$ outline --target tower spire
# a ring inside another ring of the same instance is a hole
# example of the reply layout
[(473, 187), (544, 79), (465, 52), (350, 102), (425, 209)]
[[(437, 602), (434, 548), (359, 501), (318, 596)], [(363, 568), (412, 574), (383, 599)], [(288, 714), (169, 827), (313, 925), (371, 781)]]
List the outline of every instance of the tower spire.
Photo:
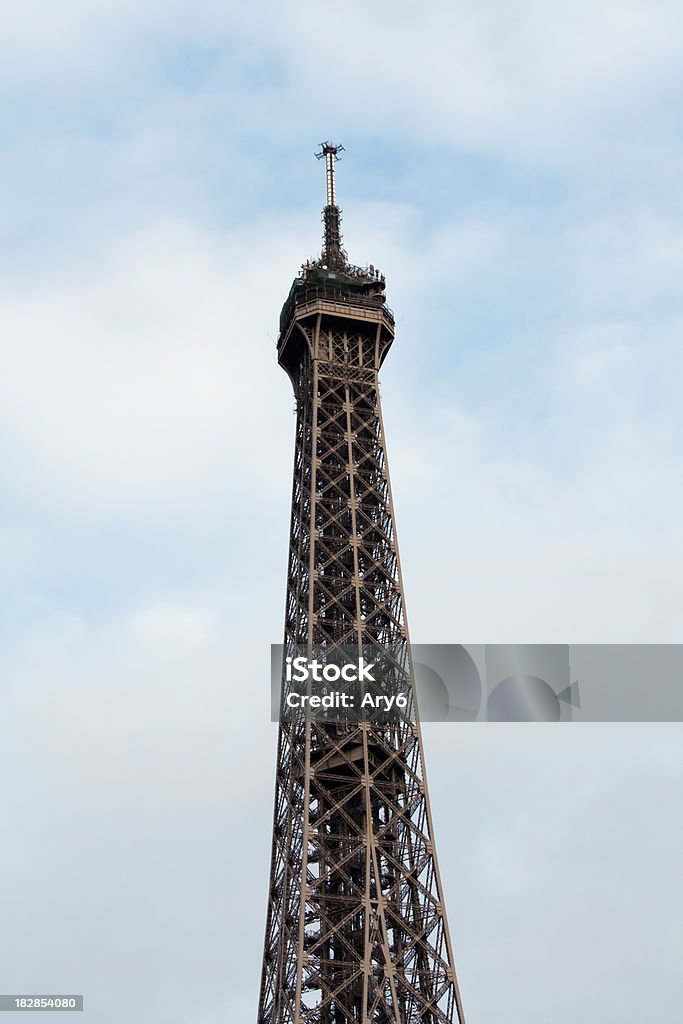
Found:
[(335, 163), (340, 159), (339, 154), (344, 151), (344, 147), (325, 140), (320, 145), (320, 152), (315, 154), (318, 159), (325, 159), (326, 167), (326, 194), (327, 203), (323, 211), (324, 237), (322, 256), (322, 263), (332, 269), (344, 269), (347, 262), (346, 254), (342, 248), (341, 223), (341, 212), (336, 202)]

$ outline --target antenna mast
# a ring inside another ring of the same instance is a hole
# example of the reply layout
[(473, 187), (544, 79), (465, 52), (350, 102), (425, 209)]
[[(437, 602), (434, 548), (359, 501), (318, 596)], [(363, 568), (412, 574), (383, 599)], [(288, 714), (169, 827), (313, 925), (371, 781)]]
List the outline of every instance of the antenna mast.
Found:
[(342, 239), (340, 226), (341, 222), (341, 212), (336, 202), (335, 173), (335, 164), (340, 158), (338, 154), (344, 151), (344, 146), (325, 141), (320, 144), (320, 152), (315, 154), (319, 160), (324, 158), (326, 163), (326, 178), (327, 204), (323, 211), (324, 235), (324, 241), (322, 255), (322, 263), (329, 268), (343, 270), (347, 264), (347, 257), (341, 245)]

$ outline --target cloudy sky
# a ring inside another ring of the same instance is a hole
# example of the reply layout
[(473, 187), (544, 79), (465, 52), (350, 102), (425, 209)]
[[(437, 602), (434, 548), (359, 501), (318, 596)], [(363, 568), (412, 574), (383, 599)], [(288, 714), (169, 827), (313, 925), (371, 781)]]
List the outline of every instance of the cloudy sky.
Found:
[[(399, 329), (382, 390), (413, 639), (424, 642), (681, 643), (681, 430), (683, 227), (683, 7), (675, 0), (548, 0), (316, 4), (192, 0), (11, 0), (0, 7), (0, 741), (0, 992), (83, 992), (93, 1024), (208, 1024), (255, 1019), (268, 870), (276, 732), (269, 720), (268, 645), (281, 639), (294, 422), (292, 394), (274, 352), (279, 310), (300, 262), (318, 251), (324, 181), (313, 151), (328, 136), (347, 146), (338, 180), (348, 255), (383, 268)], [(676, 725), (449, 726), (426, 728), (428, 769), (449, 912), (468, 1024), (632, 1024), (672, 1017), (681, 1003), (683, 732)]]

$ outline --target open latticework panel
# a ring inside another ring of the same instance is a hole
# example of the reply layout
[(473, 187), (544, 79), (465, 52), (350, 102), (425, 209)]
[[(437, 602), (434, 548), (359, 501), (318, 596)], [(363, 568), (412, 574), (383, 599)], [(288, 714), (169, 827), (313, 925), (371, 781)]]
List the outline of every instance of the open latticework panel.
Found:
[[(280, 724), (271, 872), (258, 1024), (443, 1024), (463, 1021), (434, 847), (419, 725), (413, 704), (403, 720), (384, 723), (312, 722), (304, 713)], [(279, 346), (280, 361), (292, 379), (298, 407), (286, 604), (285, 651), (315, 646), (390, 650), (410, 690), (411, 670), (402, 585), (378, 387), (378, 370), (393, 339), (393, 319), (383, 302), (383, 282), (374, 271), (358, 284), (358, 272), (336, 299), (318, 269), (297, 297), (291, 298)]]

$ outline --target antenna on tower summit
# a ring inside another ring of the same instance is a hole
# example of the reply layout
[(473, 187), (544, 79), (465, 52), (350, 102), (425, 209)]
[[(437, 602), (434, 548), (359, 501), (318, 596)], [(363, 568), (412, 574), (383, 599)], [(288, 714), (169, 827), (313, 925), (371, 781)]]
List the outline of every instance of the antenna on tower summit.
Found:
[(344, 151), (344, 146), (328, 141), (320, 143), (320, 151), (315, 154), (316, 158), (320, 160), (324, 158), (326, 163), (326, 192), (327, 204), (323, 211), (324, 235), (324, 245), (322, 255), (323, 264), (332, 269), (345, 269), (347, 261), (346, 255), (341, 245), (342, 239), (340, 226), (341, 220), (341, 212), (336, 202), (335, 171), (335, 162), (340, 159), (339, 154)]
[(343, 145), (336, 145), (328, 141), (320, 143), (321, 150), (315, 155), (318, 160), (325, 158), (326, 162), (327, 206), (336, 206), (335, 179), (334, 164), (341, 158), (338, 154), (344, 151)]

